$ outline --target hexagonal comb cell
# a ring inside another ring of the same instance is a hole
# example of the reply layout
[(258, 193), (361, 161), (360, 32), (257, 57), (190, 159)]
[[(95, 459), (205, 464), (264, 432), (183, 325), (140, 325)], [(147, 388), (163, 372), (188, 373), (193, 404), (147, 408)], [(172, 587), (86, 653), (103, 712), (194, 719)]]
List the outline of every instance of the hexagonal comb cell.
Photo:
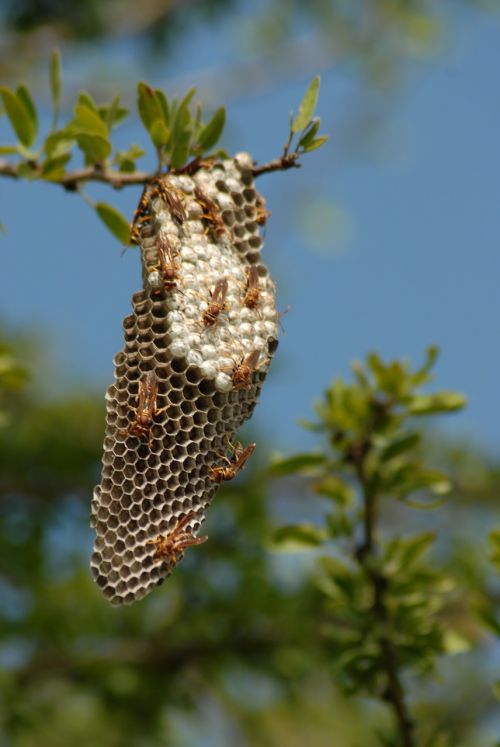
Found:
[(166, 579), (187, 548), (206, 540), (197, 534), (205, 518), (205, 511), (222, 483), (235, 475), (253, 453), (254, 443), (245, 448), (234, 440), (235, 433), (251, 415), (276, 346), (279, 316), (276, 309), (274, 284), (259, 254), (262, 246), (259, 222), (249, 220), (249, 215), (258, 215), (264, 202), (253, 186), (252, 159), (247, 153), (200, 169), (192, 175), (166, 175), (158, 178), (145, 189), (138, 235), (141, 251), (143, 289), (132, 296), (133, 312), (123, 320), (124, 349), (115, 356), (115, 380), (106, 393), (107, 412), (101, 484), (95, 488), (91, 506), (91, 523), (97, 534), (90, 566), (95, 580), (112, 605), (128, 604), (143, 597)]

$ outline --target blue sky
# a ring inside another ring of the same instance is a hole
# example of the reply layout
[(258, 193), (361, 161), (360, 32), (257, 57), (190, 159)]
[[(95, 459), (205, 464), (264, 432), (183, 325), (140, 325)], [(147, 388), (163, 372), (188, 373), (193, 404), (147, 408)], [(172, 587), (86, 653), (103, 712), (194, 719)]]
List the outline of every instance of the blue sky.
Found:
[[(499, 18), (466, 12), (456, 20), (449, 48), (432, 61), (410, 68), (405, 88), (383, 105), (372, 94), (373, 106), (385, 110), (381, 146), (371, 155), (363, 142), (347, 149), (346, 129), (350, 114), (368, 103), (349, 70), (335, 68), (323, 70), (319, 112), (331, 140), (325, 148), (307, 157), (300, 171), (265, 176), (258, 182), (272, 213), (266, 236), (265, 255), (278, 281), (281, 308), (291, 304), (274, 369), (255, 414), (255, 425), (266, 432), (274, 448), (285, 451), (309, 444), (310, 436), (295, 425), (298, 418), (311, 416), (311, 404), (335, 375), (348, 375), (349, 362), (374, 349), (386, 356), (407, 356), (418, 363), (427, 344), (436, 343), (443, 349), (436, 372), (436, 386), (464, 391), (471, 401), (466, 413), (450, 418), (446, 429), (470, 436), (494, 451), (500, 443), (499, 391), (499, 255), (500, 159)], [(54, 393), (60, 388), (103, 388), (112, 380), (112, 357), (122, 346), (121, 319), (129, 313), (131, 293), (140, 288), (139, 257), (131, 250), (124, 254), (81, 199), (54, 186), (0, 181), (0, 216), (9, 233), (0, 237), (0, 318), (12, 326), (34, 326), (57, 361), (59, 374), (44, 383)], [(261, 162), (278, 154), (285, 136), (289, 109), (299, 103), (310, 74), (260, 95), (230, 102), (226, 146), (230, 151), (249, 150)], [(200, 67), (204, 59), (236, 63), (244, 53), (225, 41), (224, 26), (218, 31), (196, 28), (182, 47), (197, 50), (187, 57), (180, 49), (167, 66), (172, 81)], [(131, 216), (139, 192), (115, 193), (103, 187), (91, 187), (92, 197), (112, 202)], [(323, 219), (335, 234), (331, 242), (323, 229), (312, 242), (303, 232), (303, 204), (310, 206), (309, 221)], [(138, 125), (127, 125), (119, 137), (124, 142), (145, 142)], [(88, 87), (81, 59), (70, 66), (73, 80), (80, 74), (79, 86)], [(164, 82), (166, 66), (158, 65), (158, 82)], [(4, 141), (8, 130), (0, 120), (0, 137)]]

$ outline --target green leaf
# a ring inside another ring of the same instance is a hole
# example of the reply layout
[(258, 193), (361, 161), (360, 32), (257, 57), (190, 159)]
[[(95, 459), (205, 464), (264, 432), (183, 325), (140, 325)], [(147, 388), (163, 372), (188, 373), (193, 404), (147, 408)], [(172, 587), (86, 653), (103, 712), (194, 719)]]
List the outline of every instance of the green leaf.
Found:
[(122, 173), (132, 173), (136, 167), (136, 159), (143, 157), (145, 153), (138, 145), (132, 145), (127, 151), (119, 152), (115, 154), (113, 161), (118, 165), (119, 169)]
[(15, 154), (18, 152), (18, 148), (15, 146), (7, 146), (9, 145), (1, 146), (0, 144), (0, 155), (10, 155)]
[(158, 148), (167, 145), (170, 137), (170, 132), (163, 120), (159, 119), (152, 124), (150, 128), (149, 133), (154, 144)]
[(191, 134), (190, 130), (187, 129), (178, 133), (175, 139), (172, 136), (173, 144), (173, 150), (170, 159), (170, 165), (172, 169), (179, 169), (185, 164), (188, 158), (190, 150), (190, 144)]
[[(320, 561), (321, 566), (328, 576), (334, 583), (338, 590), (340, 590), (344, 596), (352, 602), (359, 590), (360, 585), (358, 580), (348, 567), (340, 560), (332, 556), (322, 557)], [(321, 589), (325, 592), (325, 586)]]
[(79, 147), (85, 155), (85, 161), (87, 165), (92, 164), (98, 164), (102, 163), (108, 158), (111, 153), (112, 149), (111, 143), (102, 137), (95, 135), (89, 135), (84, 133), (77, 135), (77, 142)]
[(428, 382), (431, 378), (429, 374), (437, 359), (439, 352), (439, 348), (434, 345), (428, 347), (426, 351), (426, 358), (422, 367), (415, 372), (411, 377), (412, 384), (416, 387)]
[(351, 362), (351, 368), (354, 374), (357, 384), (365, 391), (370, 389), (370, 381), (366, 373), (362, 363), (358, 361)]
[(188, 134), (191, 135), (191, 116), (189, 110), (189, 105), (193, 97), (196, 92), (196, 88), (191, 88), (180, 103), (174, 118), (172, 113), (173, 122), (172, 129), (172, 145), (174, 149), (178, 146), (184, 147), (186, 143), (186, 138)]
[(36, 134), (36, 129), (31, 114), (25, 103), (16, 94), (6, 87), (0, 87), (0, 91), (5, 109), (10, 122), (19, 140), (24, 146), (29, 147), (33, 144)]
[(326, 136), (321, 136), (313, 140), (306, 146), (303, 149), (305, 153), (315, 150), (323, 145), (329, 138), (325, 135)]
[(78, 97), (77, 104), (85, 107), (95, 114), (99, 114), (99, 110), (97, 105), (94, 101), (91, 95), (86, 91), (81, 91)]
[[(419, 464), (409, 463), (390, 462), (380, 476), (382, 491), (402, 500), (411, 505), (408, 496), (415, 491), (429, 491), (437, 495), (445, 495), (450, 491), (451, 485), (446, 475), (437, 470), (423, 469)], [(423, 504), (419, 507), (425, 508), (427, 504)]]
[(35, 131), (35, 137), (38, 130), (38, 117), (35, 105), (30, 92), (26, 85), (23, 84), (17, 87), (17, 94), (18, 98), (22, 101), (26, 108), (29, 113), (34, 131)]
[(155, 89), (155, 94), (163, 116), (163, 120), (168, 128), (170, 125), (170, 111), (167, 98), (164, 92), (160, 89)]
[(320, 81), (320, 76), (318, 75), (313, 80), (309, 86), (303, 98), (299, 108), (299, 112), (295, 120), (292, 125), (292, 132), (296, 133), (305, 129), (309, 123), (314, 113), (316, 106), (318, 97)]
[(352, 488), (339, 478), (333, 475), (329, 475), (323, 479), (313, 484), (312, 487), (315, 493), (326, 497), (332, 500), (340, 506), (346, 506), (352, 503), (354, 496), (354, 492)]
[(50, 66), (50, 84), (54, 110), (53, 121), (53, 128), (54, 130), (57, 126), (60, 110), (61, 92), (62, 85), (61, 82), (61, 58), (60, 51), (56, 48), (54, 48), (51, 53)]
[(327, 464), (327, 460), (324, 454), (320, 453), (302, 453), (285, 459), (277, 460), (271, 465), (270, 470), (271, 474), (276, 475), (285, 475), (299, 472), (302, 473)]
[(109, 130), (110, 130), (126, 118), (129, 112), (126, 108), (120, 106), (120, 98), (117, 94), (112, 101), (110, 106), (100, 106), (98, 109), (98, 113), (106, 124)]
[(318, 131), (320, 124), (320, 118), (315, 118), (310, 124), (309, 128), (305, 132), (301, 137), (298, 142), (297, 148), (306, 147), (315, 137)]
[(326, 521), (330, 536), (334, 538), (342, 536), (351, 536), (354, 531), (353, 521), (350, 518), (343, 510), (335, 511), (335, 515), (331, 513), (327, 514)]
[(75, 119), (70, 123), (69, 127), (71, 131), (77, 134), (95, 135), (105, 140), (108, 138), (108, 129), (105, 123), (96, 111), (90, 108), (85, 103), (78, 103), (75, 108)]
[(416, 447), (421, 442), (421, 437), (419, 433), (408, 433), (396, 437), (389, 442), (382, 450), (380, 454), (380, 459), (382, 462), (386, 462)]
[(325, 531), (311, 524), (302, 523), (304, 524), (286, 526), (282, 527), (275, 531), (272, 539), (274, 544), (282, 546), (285, 545), (287, 549), (308, 549), (312, 547), (316, 547), (321, 545), (325, 538)]
[(401, 568), (406, 569), (419, 561), (421, 557), (425, 554), (435, 540), (435, 533), (430, 531), (426, 531), (409, 538), (406, 538), (400, 541), (401, 552), (400, 553), (400, 564)]
[(140, 82), (138, 85), (138, 97), (137, 104), (140, 117), (147, 131), (149, 132), (153, 123), (163, 119), (163, 112), (159, 101), (154, 90), (144, 82)]
[(44, 150), (49, 158), (55, 158), (64, 155), (73, 149), (76, 144), (76, 139), (68, 130), (62, 130), (51, 133), (46, 139), (44, 145)]
[[(186, 94), (180, 103), (177, 111), (176, 118), (176, 122), (179, 118), (181, 120), (186, 119), (186, 114), (190, 119), (189, 114), (189, 105), (194, 96), (196, 92), (196, 87), (192, 87)], [(183, 124), (181, 121), (181, 127)]]
[(116, 209), (106, 203), (96, 203), (94, 207), (95, 207), (97, 213), (101, 219), (114, 236), (119, 240), (121, 244), (128, 244), (130, 239), (130, 227), (129, 223), (123, 215)]
[(66, 165), (71, 158), (71, 154), (67, 154), (59, 155), (59, 156), (47, 159), (42, 165), (42, 178), (48, 181), (58, 181), (64, 174)]
[(413, 415), (425, 415), (450, 412), (462, 409), (465, 405), (467, 400), (463, 395), (455, 392), (439, 392), (439, 393), (427, 395), (415, 395), (410, 399), (408, 409), (409, 413)]
[(202, 152), (210, 150), (219, 140), (225, 126), (226, 114), (225, 108), (221, 106), (214, 114), (210, 120), (201, 131), (198, 137), (197, 144)]
[(0, 223), (0, 233), (5, 235), (7, 232), (5, 226), (1, 221)]
[(413, 490), (423, 489), (427, 489), (436, 495), (444, 496), (450, 492), (451, 488), (451, 484), (447, 476), (443, 473), (437, 470), (424, 470), (416, 474), (414, 479)]

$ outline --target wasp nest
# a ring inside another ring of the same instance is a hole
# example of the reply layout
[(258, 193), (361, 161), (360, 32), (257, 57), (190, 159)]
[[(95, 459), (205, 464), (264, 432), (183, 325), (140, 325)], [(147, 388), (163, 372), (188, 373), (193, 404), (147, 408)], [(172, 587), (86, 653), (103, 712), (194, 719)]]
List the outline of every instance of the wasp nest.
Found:
[(254, 446), (232, 445), (235, 432), (251, 415), (277, 343), (278, 314), (276, 310), (274, 285), (259, 255), (263, 244), (259, 227), (265, 220), (264, 202), (254, 189), (251, 157), (242, 153), (234, 158), (199, 170), (193, 176), (177, 175), (162, 176), (146, 188), (134, 218), (136, 237), (141, 249), (144, 289), (132, 296), (133, 313), (124, 319), (125, 348), (115, 356), (115, 381), (106, 392), (107, 411), (101, 483), (95, 489), (92, 504), (92, 525), (97, 532), (91, 566), (97, 584), (111, 604), (127, 604), (141, 598), (166, 579), (186, 548), (205, 539), (196, 535), (205, 517), (205, 510), (223, 481), (232, 478), (252, 453)]

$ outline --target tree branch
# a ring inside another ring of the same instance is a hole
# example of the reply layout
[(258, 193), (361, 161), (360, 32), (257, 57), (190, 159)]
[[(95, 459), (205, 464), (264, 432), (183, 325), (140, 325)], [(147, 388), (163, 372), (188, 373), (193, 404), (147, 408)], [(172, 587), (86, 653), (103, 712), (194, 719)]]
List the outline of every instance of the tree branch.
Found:
[(287, 170), (291, 168), (300, 168), (301, 164), (297, 163), (300, 153), (294, 152), (290, 154), (285, 154), (280, 157), (276, 158), (269, 162), (260, 166), (256, 165), (253, 167), (252, 172), (253, 176), (256, 177), (262, 174), (277, 171)]
[[(47, 180), (47, 183), (59, 185), (69, 191), (76, 191), (80, 185), (91, 181), (96, 182), (106, 183), (116, 189), (120, 189), (126, 186), (149, 183), (157, 174), (138, 171), (131, 173), (124, 173), (95, 166), (91, 166), (67, 172), (58, 179), (51, 180)], [(16, 179), (23, 178), (19, 174), (16, 166), (0, 158), (0, 176), (5, 176)], [(33, 166), (33, 177), (42, 179), (42, 171), (40, 165), (35, 163)]]
[[(356, 552), (356, 558), (371, 583), (373, 592), (373, 601), (372, 610), (379, 627), (382, 631), (386, 630), (390, 619), (385, 599), (388, 581), (371, 560), (375, 554), (376, 542), (375, 538), (378, 502), (378, 497), (374, 488), (366, 473), (366, 457), (370, 448), (370, 437), (368, 436), (358, 449), (354, 450), (350, 457), (362, 489), (364, 503), (363, 522), (363, 540)], [(382, 697), (392, 709), (395, 717), (401, 740), (401, 747), (416, 747), (414, 732), (415, 726), (407, 705), (399, 671), (397, 652), (388, 634), (383, 631), (379, 638), (381, 658), (386, 676), (386, 686)]]
[[(68, 191), (76, 191), (80, 185), (90, 182), (106, 183), (115, 189), (121, 189), (127, 186), (143, 185), (152, 181), (159, 174), (140, 171), (125, 173), (96, 166), (91, 166), (66, 172), (60, 178), (47, 180), (47, 183), (59, 185)], [(290, 154), (285, 154), (262, 165), (256, 165), (251, 169), (254, 177), (267, 173), (287, 170), (291, 168), (299, 168), (301, 164), (297, 163), (299, 154), (295, 152)], [(16, 179), (24, 178), (18, 173), (18, 167), (4, 159), (0, 159), (0, 176)], [(43, 179), (41, 166), (37, 163), (33, 163), (32, 178)], [(191, 163), (179, 170), (179, 173), (192, 173)], [(192, 165), (196, 165), (196, 158)], [(201, 163), (199, 168), (205, 167)]]

